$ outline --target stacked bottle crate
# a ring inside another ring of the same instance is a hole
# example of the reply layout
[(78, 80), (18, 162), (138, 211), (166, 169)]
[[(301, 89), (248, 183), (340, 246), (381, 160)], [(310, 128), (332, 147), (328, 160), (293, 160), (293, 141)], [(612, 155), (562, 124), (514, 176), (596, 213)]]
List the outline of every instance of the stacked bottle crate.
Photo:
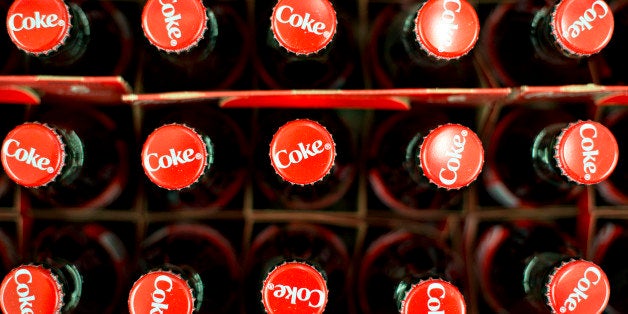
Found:
[(626, 1), (492, 1), (260, 0), (2, 0), (0, 8), (7, 27), (0, 32), (0, 100), (5, 112), (0, 118), (3, 174), (0, 180), (0, 272), (4, 279), (0, 304), (4, 312), (120, 313), (167, 312), (186, 313), (546, 313), (552, 312), (626, 313), (624, 252), (628, 215), (626, 183), (626, 119), (628, 115), (623, 54)]

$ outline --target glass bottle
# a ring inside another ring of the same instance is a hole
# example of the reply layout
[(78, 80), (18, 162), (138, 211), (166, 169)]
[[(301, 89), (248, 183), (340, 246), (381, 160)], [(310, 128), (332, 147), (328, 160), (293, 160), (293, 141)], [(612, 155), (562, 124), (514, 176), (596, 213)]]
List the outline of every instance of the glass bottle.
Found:
[(410, 4), (393, 4), (384, 8), (374, 20), (368, 50), (369, 55), (373, 60), (373, 70), (378, 86), (386, 88), (411, 87), (478, 87), (481, 83), (476, 67), (473, 62), (473, 56), (469, 53), (474, 47), (479, 37), (480, 29), (480, 22), (474, 7), (469, 2), (462, 0), (441, 0), (437, 1), (426, 1)]
[(148, 43), (146, 58), (144, 62), (141, 87), (144, 92), (160, 92), (192, 90), (229, 89), (240, 81), (248, 62), (251, 45), (248, 26), (244, 18), (245, 10), (238, 7), (239, 2), (223, 3), (210, 3), (202, 0), (184, 1), (166, 1), (150, 0), (145, 3), (142, 15), (142, 28)]
[(579, 195), (585, 185), (593, 185), (605, 180), (613, 172), (618, 160), (618, 147), (614, 135), (601, 123), (589, 120), (579, 120), (566, 110), (556, 107), (550, 108), (537, 108), (529, 107), (515, 109), (509, 112), (498, 121), (494, 131), (489, 139), (486, 157), (487, 163), (483, 172), (485, 185), (490, 195), (502, 205), (510, 207), (533, 207), (541, 205), (558, 204), (571, 201)]
[(360, 263), (357, 281), (357, 290), (359, 302), (362, 313), (368, 314), (373, 313), (417, 313), (426, 312), (437, 313), (441, 311), (449, 313), (466, 313), (466, 303), (463, 295), (457, 285), (462, 285), (463, 269), (462, 259), (443, 243), (426, 235), (414, 233), (404, 230), (394, 230), (376, 238), (368, 247)]
[(496, 83), (502, 86), (586, 84), (594, 82), (587, 58), (598, 53), (610, 42), (614, 26), (614, 19), (610, 8), (603, 0), (589, 0), (585, 1), (569, 0), (553, 1), (531, 0), (520, 0), (513, 2), (499, 3), (490, 14), (484, 25), (480, 45), (482, 52), (486, 59), (487, 70), (494, 76)]
[(246, 178), (248, 150), (244, 134), (237, 122), (228, 114), (212, 108), (207, 104), (203, 106), (192, 106), (185, 108), (167, 108), (155, 109), (145, 115), (146, 124), (144, 128), (148, 133), (142, 149), (141, 158), (144, 172), (150, 181), (148, 190), (151, 208), (164, 206), (171, 209), (199, 208), (210, 209), (224, 208), (241, 190)]
[(505, 223), (493, 225), (481, 233), (475, 251), (475, 262), (476, 270), (485, 301), (495, 312), (534, 313), (567, 313), (601, 313), (608, 303), (610, 286), (606, 275), (600, 266), (579, 256), (579, 251), (574, 241), (554, 224), (528, 221), (516, 221), (512, 223)]
[(445, 110), (416, 108), (406, 112), (394, 113), (384, 118), (382, 122), (376, 124), (373, 138), (369, 151), (369, 178), (373, 191), (385, 205), (401, 213), (412, 214), (421, 209), (451, 209), (460, 204), (461, 191), (475, 180), (482, 170), (484, 159), (483, 144), (473, 130), (466, 126), (458, 123), (474, 123), (467, 117), (474, 113), (461, 108), (459, 113), (466, 116), (462, 121), (456, 112), (453, 116)]
[(15, 45), (27, 55), (25, 74), (69, 75), (88, 76), (123, 75), (129, 80), (132, 75), (132, 68), (134, 35), (126, 17), (113, 1), (81, 0), (66, 1), (60, 0), (19, 0), (12, 3), (7, 16), (7, 30)]
[(307, 89), (346, 88), (351, 82), (351, 76), (356, 70), (358, 61), (355, 57), (358, 53), (356, 40), (350, 18), (346, 13), (327, 0), (300, 1), (294, 0), (278, 0), (272, 9), (258, 1), (256, 11), (260, 17), (257, 21), (256, 44), (257, 48), (254, 58), (255, 68), (264, 87), (276, 89)]
[(2, 296), (0, 303), (5, 313), (95, 313), (118, 313), (127, 278), (128, 259), (126, 249), (118, 236), (101, 225), (93, 224), (71, 225), (59, 227), (54, 226), (46, 228), (38, 234), (34, 242), (32, 263), (26, 263), (16, 267), (7, 274), (2, 283)]
[(256, 172), (256, 182), (263, 194), (272, 202), (277, 202), (289, 208), (298, 209), (321, 209), (333, 207), (342, 199), (352, 185), (357, 169), (356, 145), (354, 135), (339, 113), (333, 110), (285, 110), (260, 111), (257, 119), (254, 161)]
[[(348, 313), (348, 274), (350, 259), (345, 242), (330, 228), (319, 225), (304, 223), (291, 223), (284, 225), (271, 225), (264, 228), (253, 240), (244, 263), (246, 276), (244, 296), (246, 300), (262, 300), (263, 304), (254, 301), (245, 303), (245, 313), (264, 313), (264, 306), (267, 313), (286, 313), (284, 306), (292, 307), (292, 311), (296, 310), (300, 313)], [(287, 287), (301, 289), (310, 297), (307, 301), (305, 296), (296, 298), (286, 298)], [(276, 300), (281, 297), (284, 301)]]
[(229, 241), (218, 231), (206, 225), (194, 223), (184, 223), (165, 226), (151, 233), (141, 244), (140, 257), (140, 275), (130, 290), (128, 303), (130, 313), (145, 313), (162, 311), (167, 308), (170, 312), (183, 313), (232, 313), (236, 307), (241, 277), (241, 269), (234, 249)]
[(117, 126), (110, 116), (96, 109), (71, 106), (57, 106), (53, 107), (43, 107), (30, 117), (30, 121), (19, 125), (9, 132), (3, 142), (1, 159), (5, 171), (9, 177), (19, 185), (25, 187), (35, 200), (46, 206), (77, 208), (101, 208), (113, 203), (122, 192), (128, 180), (128, 149), (122, 134), (116, 131)]

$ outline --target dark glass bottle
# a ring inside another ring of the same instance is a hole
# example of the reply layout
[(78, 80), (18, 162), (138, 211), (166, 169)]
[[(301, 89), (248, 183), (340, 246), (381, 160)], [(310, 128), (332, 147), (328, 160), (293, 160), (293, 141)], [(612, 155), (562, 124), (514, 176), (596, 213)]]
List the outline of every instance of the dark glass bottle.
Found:
[(385, 205), (401, 213), (408, 214), (416, 213), (420, 209), (451, 209), (460, 204), (461, 191), (475, 180), (482, 169), (484, 159), (482, 143), (477, 135), (469, 127), (449, 121), (460, 121), (464, 123), (473, 123), (468, 117), (474, 112), (461, 109), (459, 113), (467, 117), (460, 120), (458, 115), (451, 115), (442, 110), (417, 108), (406, 112), (394, 113), (375, 125), (375, 129), (369, 151), (369, 178), (373, 191)]
[(228, 114), (205, 105), (206, 106), (190, 106), (186, 108), (177, 107), (175, 111), (171, 106), (152, 110), (145, 115), (145, 140), (141, 155), (144, 172), (150, 181), (148, 190), (151, 208), (166, 207), (172, 209), (199, 208), (210, 209), (224, 208), (241, 190), (246, 177), (248, 146), (240, 126)]
[(160, 92), (190, 90), (228, 89), (238, 83), (246, 68), (250, 51), (252, 46), (247, 23), (244, 19), (245, 9), (242, 2), (222, 3), (211, 3), (200, 0), (182, 2), (178, 1), (164, 1), (150, 0), (144, 6), (142, 17), (142, 25), (148, 44), (140, 88), (145, 92)]
[(479, 239), (475, 252), (475, 265), (484, 299), (495, 312), (524, 313), (601, 313), (607, 305), (609, 296), (609, 283), (605, 273), (598, 265), (582, 259), (579, 255), (579, 251), (572, 239), (560, 230), (558, 226), (549, 223), (519, 221), (495, 225), (484, 231)]
[(43, 108), (30, 117), (34, 122), (27, 122), (16, 127), (5, 138), (2, 149), (2, 163), (5, 171), (13, 181), (26, 188), (40, 203), (50, 206), (81, 208), (97, 208), (109, 205), (120, 195), (128, 180), (128, 149), (120, 134), (116, 132), (116, 125), (111, 118), (102, 112), (93, 109), (60, 106), (53, 108)]
[(59, 261), (47, 261), (42, 263), (22, 265), (11, 270), (5, 277), (2, 283), (3, 296), (0, 300), (0, 307), (4, 313), (71, 313), (76, 307), (81, 299), (83, 279), (76, 266)]
[(490, 14), (484, 25), (480, 43), (482, 55), (486, 56), (487, 69), (496, 78), (496, 83), (504, 86), (584, 84), (593, 82), (592, 74), (589, 68), (588, 57), (600, 52), (608, 43), (613, 32), (614, 22), (612, 12), (606, 3), (601, 0), (578, 1), (574, 0), (548, 1), (532, 0), (521, 0), (498, 4)]
[(355, 138), (349, 127), (337, 111), (329, 110), (261, 110), (256, 119), (256, 132), (254, 162), (256, 173), (256, 182), (263, 194), (272, 202), (278, 202), (289, 208), (298, 209), (320, 209), (332, 207), (343, 197), (352, 185), (357, 171)]
[(355, 57), (358, 53), (356, 40), (350, 18), (345, 11), (336, 7), (328, 0), (301, 1), (289, 0), (280, 0), (272, 7), (272, 1), (257, 2), (256, 51), (254, 57), (256, 71), (264, 86), (269, 88), (294, 89), (307, 89), (346, 88), (350, 83), (351, 76), (356, 70), (359, 60)]
[(34, 313), (104, 313), (118, 313), (127, 279), (128, 259), (126, 249), (118, 236), (100, 225), (92, 224), (70, 225), (60, 227), (53, 226), (46, 228), (36, 236), (33, 247), (32, 263), (24, 264), (12, 270), (3, 282), (3, 306), (9, 314), (29, 306)]
[(527, 107), (514, 109), (501, 118), (488, 142), (486, 158), (487, 163), (483, 172), (485, 185), (490, 195), (502, 205), (510, 207), (532, 207), (542, 205), (557, 204), (571, 201), (582, 191), (584, 186), (598, 183), (606, 179), (613, 171), (618, 160), (617, 143), (612, 133), (600, 123), (588, 120), (578, 120), (565, 110), (556, 107), (552, 109)]
[[(267, 313), (293, 313), (283, 311), (283, 306), (293, 306), (293, 310), (300, 309), (300, 313), (331, 313), (348, 313), (348, 274), (350, 259), (345, 242), (333, 231), (323, 226), (301, 223), (294, 223), (285, 225), (272, 225), (265, 228), (254, 238), (248, 251), (245, 266), (246, 277), (244, 294), (245, 300), (253, 300), (245, 303), (245, 313), (264, 313), (264, 306), (254, 300), (263, 301)], [(295, 299), (283, 301), (275, 300), (282, 297), (282, 291), (287, 290), (281, 287), (307, 288), (311, 293), (304, 293), (311, 297), (307, 300)]]
[(112, 75), (125, 75), (128, 80), (133, 70), (130, 66), (132, 62), (134, 35), (126, 17), (111, 0), (75, 0), (66, 2), (62, 0), (19, 0), (12, 3), (7, 18), (7, 28), (14, 43), (27, 54), (25, 74), (33, 74), (95, 76)]
[[(457, 286), (462, 284), (462, 279), (464, 275), (462, 259), (441, 241), (422, 234), (418, 234), (403, 230), (396, 230), (379, 237), (369, 245), (360, 263), (357, 281), (357, 291), (361, 312), (366, 314), (375, 313), (381, 314), (429, 312), (436, 313), (443, 311), (450, 313), (466, 313), (466, 305), (464, 297)], [(435, 295), (438, 302), (431, 300)]]
[(616, 136), (620, 158), (615, 169), (608, 179), (601, 182), (596, 186), (604, 200), (612, 204), (619, 205), (623, 205), (628, 204), (628, 160), (623, 157), (628, 156), (628, 109), (624, 108), (618, 108), (618, 110), (613, 110), (606, 115), (602, 123), (607, 126), (612, 133)]
[(604, 222), (600, 224), (600, 228), (595, 235), (592, 245), (592, 260), (603, 268), (609, 279), (610, 285), (610, 297), (608, 306), (605, 313), (615, 314), (628, 312), (628, 300), (624, 297), (628, 287), (628, 269), (623, 261), (626, 255), (628, 248), (628, 232), (623, 222), (618, 221)]
[(480, 22), (474, 7), (465, 0), (442, 0), (421, 2), (414, 4), (397, 4), (389, 5), (380, 12), (373, 23), (368, 51), (373, 61), (373, 70), (378, 86), (386, 88), (405, 87), (477, 87), (481, 84), (480, 77), (474, 64), (472, 54), (468, 54), (474, 47), (479, 37), (480, 29)]
[(216, 230), (205, 225), (195, 224), (173, 224), (154, 231), (141, 243), (140, 262), (140, 271), (142, 275), (137, 280), (130, 291), (128, 304), (130, 313), (145, 313), (166, 309), (178, 313), (234, 313), (238, 298), (241, 271), (234, 249), (228, 240)]

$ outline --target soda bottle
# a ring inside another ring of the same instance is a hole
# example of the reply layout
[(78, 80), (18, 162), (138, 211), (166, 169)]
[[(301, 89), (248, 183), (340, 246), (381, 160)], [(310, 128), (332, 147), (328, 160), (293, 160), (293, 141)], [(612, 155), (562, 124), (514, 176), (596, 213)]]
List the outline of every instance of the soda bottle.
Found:
[(614, 26), (614, 19), (610, 7), (602, 0), (566, 0), (554, 1), (520, 0), (513, 2), (506, 2), (498, 4), (488, 17), (483, 27), (483, 36), (480, 40), (482, 54), (486, 56), (487, 68), (494, 77), (497, 84), (504, 86), (584, 84), (594, 82), (587, 58), (598, 53), (610, 42)]
[(149, 44), (143, 69), (142, 88), (143, 92), (163, 92), (167, 91), (221, 89), (229, 88), (238, 81), (246, 67), (251, 46), (250, 32), (244, 18), (244, 9), (236, 7), (239, 2), (225, 3), (210, 3), (202, 0), (184, 1), (169, 1), (149, 0), (144, 5), (142, 15), (142, 26), (144, 34)]
[[(459, 117), (450, 116), (443, 110), (425, 110), (419, 108), (404, 112), (393, 113), (375, 125), (375, 132), (369, 150), (369, 179), (374, 192), (385, 205), (401, 213), (409, 214), (416, 213), (420, 209), (451, 209), (460, 203), (461, 191), (478, 177), (483, 167), (484, 153), (482, 142), (472, 129), (462, 124), (449, 122)], [(473, 123), (467, 118), (459, 121), (465, 123)]]
[(5, 276), (0, 289), (0, 305), (4, 313), (117, 313), (126, 279), (127, 255), (120, 239), (112, 232), (99, 225), (87, 224), (82, 226), (74, 225), (46, 228), (36, 238), (32, 263), (25, 263), (13, 269)]
[(349, 268), (350, 258), (345, 244), (335, 232), (323, 226), (303, 223), (292, 223), (285, 225), (272, 225), (265, 228), (253, 239), (245, 261), (246, 280), (245, 285), (245, 299), (250, 301), (245, 304), (245, 313), (283, 313), (347, 313), (348, 287), (347, 275)]
[(441, 312), (454, 313), (466, 313), (466, 303), (463, 295), (457, 286), (461, 284), (463, 273), (461, 258), (443, 243), (426, 235), (414, 233), (404, 230), (395, 230), (376, 238), (368, 247), (360, 263), (357, 281), (358, 298), (362, 312), (366, 314), (375, 313), (437, 313)]
[(589, 120), (580, 120), (574, 117), (575, 112), (571, 113), (564, 108), (521, 107), (510, 111), (499, 120), (490, 138), (486, 156), (487, 164), (483, 172), (485, 184), (490, 195), (502, 205), (510, 207), (531, 207), (571, 201), (579, 195), (585, 185), (596, 184), (605, 180), (613, 171), (618, 161), (618, 145), (612, 132), (601, 123)]
[(31, 118), (31, 122), (26, 122), (16, 127), (8, 133), (4, 140), (1, 153), (2, 165), (9, 178), (29, 191), (39, 206), (57, 206), (77, 208), (93, 208), (104, 207), (112, 203), (120, 195), (128, 180), (128, 159), (126, 143), (122, 139), (123, 135), (116, 132), (116, 124), (111, 117), (96, 109), (70, 106), (41, 107)]
[(600, 228), (594, 236), (592, 247), (592, 257), (593, 261), (602, 267), (607, 275), (610, 283), (610, 297), (608, 305), (606, 309), (606, 313), (624, 313), (628, 311), (628, 302), (624, 296), (628, 288), (628, 283), (626, 275), (628, 270), (621, 261), (627, 249), (626, 244), (628, 240), (628, 234), (625, 225), (622, 221), (615, 221), (609, 222), (600, 221)]
[(133, 33), (126, 17), (113, 2), (106, 0), (75, 0), (71, 1), (55, 0), (17, 0), (10, 6), (7, 17), (7, 30), (14, 44), (27, 55), (25, 74), (32, 74), (96, 76), (109, 75), (124, 75), (128, 80), (133, 70), (130, 67), (133, 56)]
[(165, 226), (153, 232), (142, 242), (140, 254), (141, 275), (135, 282), (129, 293), (128, 306), (130, 313), (157, 313), (162, 312), (185, 313), (231, 313), (235, 308), (241, 275), (241, 270), (234, 249), (228, 240), (216, 230), (206, 225), (185, 223)]
[(254, 161), (257, 175), (256, 181), (263, 194), (272, 202), (277, 202), (289, 208), (298, 209), (318, 209), (329, 208), (341, 200), (351, 186), (356, 174), (356, 150), (351, 130), (336, 111), (326, 110), (284, 110), (261, 112), (257, 119), (257, 143)]
[(494, 224), (483, 232), (476, 246), (476, 269), (485, 300), (494, 312), (520, 313), (601, 313), (608, 303), (610, 286), (607, 276), (600, 266), (579, 256), (579, 252), (573, 240), (555, 225), (548, 223), (525, 221), (518, 221), (511, 223)]
[(156, 109), (146, 114), (146, 128), (149, 132), (143, 145), (141, 156), (143, 169), (151, 183), (148, 189), (151, 205), (173, 209), (194, 208), (216, 209), (225, 207), (240, 192), (246, 177), (248, 152), (245, 138), (239, 126), (228, 114), (206, 106), (191, 106), (187, 108), (168, 108)]
[(373, 71), (378, 85), (385, 88), (406, 87), (478, 87), (480, 83), (479, 76), (470, 53), (479, 38), (480, 22), (474, 7), (466, 0), (440, 0), (438, 1), (424, 1), (410, 4), (406, 3), (388, 5), (378, 14), (373, 23), (368, 51), (373, 61)]
[(354, 57), (358, 54), (356, 41), (349, 16), (341, 10), (337, 12), (337, 8), (328, 0), (299, 1), (295, 0), (279, 0), (272, 9), (268, 7), (258, 3), (258, 17), (256, 39), (257, 50), (254, 59), (256, 69), (263, 84), (271, 88), (296, 89), (345, 88), (359, 61)]
[[(605, 180), (596, 185), (597, 189), (604, 200), (612, 204), (619, 205), (628, 204), (628, 179), (628, 164), (625, 158), (620, 158), (615, 169), (611, 175)], [(628, 153), (628, 138), (626, 135), (628, 131), (628, 111), (624, 108), (612, 111), (605, 115), (603, 122), (616, 137), (620, 156), (626, 156)]]

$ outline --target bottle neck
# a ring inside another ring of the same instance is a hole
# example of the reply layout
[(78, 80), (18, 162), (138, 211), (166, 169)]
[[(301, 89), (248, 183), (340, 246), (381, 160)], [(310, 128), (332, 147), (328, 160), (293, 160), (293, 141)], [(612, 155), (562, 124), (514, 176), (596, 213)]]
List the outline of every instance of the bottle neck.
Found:
[[(401, 43), (408, 58), (414, 63), (420, 66), (427, 67), (439, 67), (449, 63), (444, 59), (439, 59), (434, 56), (430, 55), (417, 39), (417, 36), (415, 28), (415, 23), (418, 13), (419, 6), (414, 6), (411, 10), (407, 10), (401, 13), (401, 21), (397, 22), (401, 24)], [(400, 36), (397, 34), (391, 34), (394, 36)]]
[(82, 290), (83, 278), (76, 266), (67, 262), (59, 260), (50, 260), (42, 263), (42, 266), (48, 268), (58, 281), (61, 287), (63, 294), (63, 306), (60, 312), (63, 313), (69, 313), (76, 308), (81, 298)]
[(64, 161), (64, 165), (59, 175), (54, 182), (58, 182), (62, 184), (70, 183), (76, 179), (79, 175), (83, 166), (84, 160), (84, 149), (83, 142), (75, 132), (71, 130), (55, 129), (55, 130), (59, 135), (64, 146), (65, 156)]
[(563, 254), (551, 252), (545, 252), (543, 253), (537, 254), (530, 258), (525, 265), (523, 277), (523, 285), (525, 293), (532, 304), (540, 308), (547, 309), (547, 295), (548, 285), (552, 275), (559, 266), (563, 263), (573, 259), (573, 257)]
[(566, 186), (571, 184), (563, 174), (555, 158), (558, 141), (561, 133), (566, 124), (562, 123), (557, 123), (546, 127), (535, 137), (531, 151), (532, 163), (537, 176), (542, 179), (557, 186)]
[(170, 62), (183, 67), (187, 67), (199, 64), (208, 59), (212, 54), (215, 51), (217, 39), (220, 31), (218, 22), (214, 10), (208, 7), (206, 8), (207, 20), (207, 27), (199, 42), (188, 50), (177, 53), (171, 53), (163, 52), (162, 56)]
[(90, 34), (91, 32), (89, 20), (84, 11), (75, 3), (67, 3), (71, 17), (70, 21), (71, 25), (68, 36), (65, 41), (57, 50), (52, 52), (49, 54), (40, 55), (39, 58), (43, 61), (54, 65), (55, 66), (68, 66), (78, 61), (83, 55), (87, 49), (90, 39)]
[(576, 61), (579, 57), (570, 53), (561, 47), (553, 34), (552, 17), (555, 7), (548, 7), (546, 6), (536, 12), (532, 21), (531, 28), (531, 40), (537, 54), (540, 57), (547, 62), (555, 64), (562, 64)]
[(406, 154), (404, 160), (403, 166), (406, 170), (413, 181), (417, 183), (417, 188), (434, 190), (437, 187), (429, 181), (422, 170), (420, 164), (421, 163), (420, 156), (420, 150), (424, 140), (426, 133), (422, 132), (416, 133), (408, 143), (406, 147)]
[(204, 284), (201, 277), (199, 273), (197, 272), (191, 267), (183, 265), (184, 266), (180, 266), (169, 264), (165, 264), (158, 268), (158, 269), (162, 271), (168, 271), (173, 273), (181, 277), (188, 285), (191, 290), (192, 295), (194, 302), (194, 312), (198, 312), (200, 310), (204, 296)]

